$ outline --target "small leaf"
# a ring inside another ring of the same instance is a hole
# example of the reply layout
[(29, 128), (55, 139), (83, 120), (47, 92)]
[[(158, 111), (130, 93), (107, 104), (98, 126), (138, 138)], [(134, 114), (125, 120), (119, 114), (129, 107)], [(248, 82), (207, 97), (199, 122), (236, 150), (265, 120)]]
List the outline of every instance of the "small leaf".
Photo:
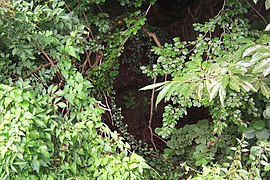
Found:
[(64, 108), (68, 106), (63, 102), (59, 102), (58, 104), (57, 102), (57, 106), (61, 107), (59, 108)]
[(25, 112), (24, 115), (25, 118), (27, 119), (31, 119), (33, 116), (34, 115), (29, 112)]

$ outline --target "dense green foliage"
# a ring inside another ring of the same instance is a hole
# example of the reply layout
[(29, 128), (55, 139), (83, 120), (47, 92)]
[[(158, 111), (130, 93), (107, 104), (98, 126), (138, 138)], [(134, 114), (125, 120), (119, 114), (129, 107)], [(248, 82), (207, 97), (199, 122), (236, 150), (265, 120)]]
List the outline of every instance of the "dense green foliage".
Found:
[[(129, 135), (122, 121), (121, 110), (115, 105), (114, 98), (113, 81), (117, 75), (119, 67), (119, 58), (124, 49), (124, 45), (130, 37), (135, 37), (145, 24), (148, 10), (155, 1), (123, 0), (116, 1), (117, 12), (111, 14), (107, 12), (111, 2), (103, 0), (72, 1), (44, 0), (32, 1), (16, 0), (0, 2), (0, 143), (0, 179), (189, 179), (262, 179), (270, 176), (270, 143), (269, 139), (270, 99), (269, 77), (270, 71), (270, 39), (268, 31), (260, 31), (250, 25), (247, 15), (253, 2), (248, 3), (232, 0), (226, 1), (217, 15), (202, 24), (194, 24), (194, 29), (198, 35), (195, 41), (182, 41), (176, 36), (171, 43), (167, 43), (160, 47), (153, 47), (152, 50), (157, 57), (156, 63), (141, 67), (143, 73), (153, 79), (167, 75), (171, 80), (146, 86), (143, 90), (157, 89), (156, 106), (163, 100), (167, 102), (163, 115), (163, 126), (154, 131), (168, 142), (164, 152), (155, 151), (146, 144)], [(209, 110), (210, 118), (176, 129), (176, 124), (187, 112), (189, 107), (204, 107)], [(102, 98), (107, 95), (112, 96), (110, 102), (112, 118), (118, 131), (112, 131), (104, 122), (102, 114), (109, 108), (101, 103)], [(123, 98), (124, 107), (134, 109), (136, 105), (132, 93), (127, 93)], [(138, 8), (145, 8), (146, 12), (141, 12)], [(269, 4), (266, 0), (265, 6), (269, 9)]]

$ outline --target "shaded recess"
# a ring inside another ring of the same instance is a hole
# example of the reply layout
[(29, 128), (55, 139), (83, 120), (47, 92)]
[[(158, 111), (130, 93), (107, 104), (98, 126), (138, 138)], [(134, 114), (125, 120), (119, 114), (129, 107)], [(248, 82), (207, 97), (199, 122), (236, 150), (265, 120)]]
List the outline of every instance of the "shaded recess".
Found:
[[(151, 145), (150, 134), (148, 124), (150, 113), (151, 91), (139, 91), (139, 89), (154, 82), (145, 75), (141, 73), (140, 66), (156, 63), (156, 57), (150, 50), (152, 46), (156, 46), (155, 42), (142, 30), (138, 34), (136, 37), (131, 38), (125, 45), (125, 49), (121, 59), (119, 73), (118, 77), (114, 80), (114, 88), (116, 92), (116, 103), (118, 107), (121, 107), (124, 118), (124, 123), (128, 125), (128, 132), (137, 138)], [(143, 29), (155, 33), (161, 43), (170, 42), (173, 37), (180, 37), (181, 40), (194, 40), (197, 36), (196, 32), (193, 29), (193, 23), (206, 21), (217, 14), (223, 5), (223, 1), (219, 0), (158, 0), (155, 6), (151, 7), (147, 17), (148, 21)], [(195, 123), (199, 120), (209, 117), (208, 112), (206, 108), (190, 108), (188, 111), (188, 115), (178, 122), (177, 128), (182, 127), (186, 124), (190, 124)], [(162, 114), (164, 110), (165, 103), (163, 102), (155, 109), (151, 126), (153, 130), (157, 127), (162, 127)], [(154, 141), (158, 148), (162, 149), (167, 145), (154, 135)], [(158, 81), (164, 81), (163, 77), (159, 77)]]

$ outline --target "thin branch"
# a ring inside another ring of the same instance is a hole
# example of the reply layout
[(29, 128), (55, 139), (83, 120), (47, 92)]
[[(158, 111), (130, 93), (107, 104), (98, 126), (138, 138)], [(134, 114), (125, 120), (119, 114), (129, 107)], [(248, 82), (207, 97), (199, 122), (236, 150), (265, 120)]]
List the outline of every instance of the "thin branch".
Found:
[[(157, 150), (156, 146), (153, 139), (153, 132), (151, 126), (153, 117), (154, 103), (154, 99), (155, 89), (152, 90), (151, 99), (150, 114), (149, 120), (148, 123), (148, 128), (150, 132), (150, 136), (151, 142), (152, 143), (155, 150)], [(146, 32), (149, 36), (153, 38), (155, 42), (159, 49), (160, 48), (162, 47), (160, 42), (155, 34), (151, 32)], [(156, 83), (157, 77), (155, 77), (154, 80), (154, 84)]]
[(247, 0), (245, 0), (246, 3), (259, 15), (263, 20), (266, 25), (268, 25), (268, 23), (264, 17), (250, 4)]
[(94, 39), (94, 37), (90, 24), (84, 11), (81, 7), (80, 0), (77, 0), (78, 3), (80, 8), (81, 9), (85, 20), (87, 24), (87, 26), (89, 30), (91, 37), (91, 39)]
[(22, 78), (25, 79), (29, 78), (29, 77), (37, 72), (42, 69), (48, 67), (52, 65), (51, 63), (47, 63), (47, 64), (42, 65), (37, 68), (36, 69), (25, 76)]

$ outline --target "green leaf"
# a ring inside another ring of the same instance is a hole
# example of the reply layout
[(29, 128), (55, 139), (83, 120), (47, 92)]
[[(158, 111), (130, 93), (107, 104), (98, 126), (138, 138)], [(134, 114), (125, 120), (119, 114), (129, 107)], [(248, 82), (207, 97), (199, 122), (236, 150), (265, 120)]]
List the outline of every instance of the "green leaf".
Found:
[(229, 87), (233, 90), (238, 91), (236, 92), (240, 92), (240, 85), (241, 81), (239, 77), (237, 76), (230, 76), (229, 85)]
[(216, 96), (221, 85), (220, 81), (219, 83), (218, 81), (212, 89), (211, 89), (210, 93), (209, 97), (210, 95), (210, 100), (208, 101), (212, 101)]
[(31, 161), (31, 166), (35, 172), (36, 171), (38, 174), (39, 172), (40, 162), (37, 160), (37, 156), (34, 156), (32, 162)]
[(166, 84), (170, 82), (168, 81), (165, 82), (157, 83), (150, 85), (148, 85), (138, 90), (149, 90), (154, 89), (161, 86)]
[(25, 118), (28, 119), (32, 119), (33, 116), (34, 115), (29, 112), (25, 112), (24, 115)]
[(265, 122), (262, 120), (254, 120), (256, 121), (252, 121), (251, 125), (254, 129), (259, 130), (263, 129), (265, 126)]
[(243, 53), (242, 57), (244, 58), (244, 57), (252, 55), (256, 50), (257, 49), (263, 46), (259, 45), (256, 45), (251, 47), (250, 47), (246, 49)]
[(263, 70), (263, 76), (265, 77), (269, 75), (270, 73), (270, 66), (268, 67), (267, 68)]
[(201, 102), (203, 93), (204, 83), (200, 82), (202, 83), (199, 83), (198, 89), (197, 92), (198, 98)]
[(159, 93), (156, 100), (156, 107), (157, 105), (166, 95), (170, 89), (173, 84), (171, 83), (165, 85), (164, 86), (160, 92)]
[(50, 157), (47, 146), (45, 145), (43, 145), (39, 147), (39, 152), (45, 156), (47, 158), (49, 158)]
[(221, 85), (219, 89), (219, 95), (222, 106), (224, 106), (224, 100), (226, 95), (226, 91), (224, 87)]
[(250, 83), (248, 81), (242, 80), (240, 85), (241, 85), (242, 88), (247, 92), (249, 92), (251, 90), (255, 92), (257, 91), (255, 87)]
[(264, 60), (258, 64), (253, 68), (252, 73), (261, 73), (262, 72), (270, 66), (270, 58), (269, 58), (265, 60)]
[(38, 131), (37, 130), (33, 130), (32, 132), (31, 130), (29, 136), (33, 139), (38, 139), (40, 136)]
[(255, 132), (256, 137), (261, 140), (262, 139), (268, 139), (269, 137), (269, 131), (266, 129), (262, 129), (260, 130)]
[(131, 169), (133, 169), (138, 167), (138, 164), (134, 163), (132, 164), (130, 164), (129, 167)]
[(61, 107), (59, 108), (63, 108), (67, 107), (66, 103), (62, 102), (58, 102), (60, 103), (57, 103), (57, 106)]
[(269, 98), (270, 96), (270, 89), (268, 85), (263, 81), (261, 83), (261, 88), (260, 88), (263, 95), (267, 98)]

